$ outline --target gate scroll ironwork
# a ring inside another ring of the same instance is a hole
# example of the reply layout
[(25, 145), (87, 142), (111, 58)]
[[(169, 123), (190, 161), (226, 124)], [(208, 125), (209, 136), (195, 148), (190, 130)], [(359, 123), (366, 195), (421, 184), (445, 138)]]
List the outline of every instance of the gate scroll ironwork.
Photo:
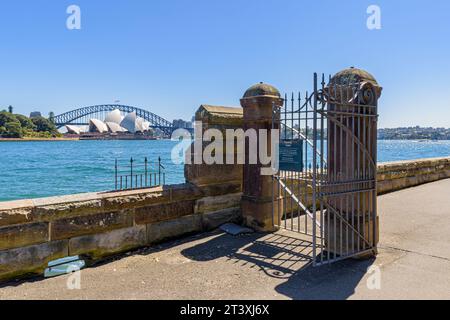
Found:
[(273, 223), (275, 227), (292, 231), (307, 237), (312, 246), (311, 259), (314, 266), (327, 264), (352, 257), (376, 254), (378, 235), (377, 221), (376, 162), (376, 136), (378, 113), (378, 93), (374, 83), (353, 77), (329, 77), (327, 84), (323, 73), (320, 80), (315, 73), (312, 93), (286, 96), (284, 107), (273, 109), (273, 128), (280, 128), (280, 145), (292, 144), (301, 141), (302, 154), (296, 166), (282, 167), (273, 177)]

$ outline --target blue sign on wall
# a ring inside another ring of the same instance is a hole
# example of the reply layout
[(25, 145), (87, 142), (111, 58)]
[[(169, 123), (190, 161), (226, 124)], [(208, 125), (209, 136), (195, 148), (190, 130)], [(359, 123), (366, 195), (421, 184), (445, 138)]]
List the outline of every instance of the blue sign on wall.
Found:
[(287, 171), (302, 172), (304, 168), (303, 159), (303, 140), (281, 140), (280, 143), (279, 154), (280, 152), (280, 162), (279, 164), (280, 170)]

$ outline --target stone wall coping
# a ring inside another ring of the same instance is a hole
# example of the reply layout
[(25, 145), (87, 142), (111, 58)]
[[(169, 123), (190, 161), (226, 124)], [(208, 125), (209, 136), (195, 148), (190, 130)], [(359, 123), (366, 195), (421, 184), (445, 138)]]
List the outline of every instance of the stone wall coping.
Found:
[(378, 170), (388, 170), (392, 168), (393, 167), (401, 166), (406, 168), (409, 166), (418, 166), (429, 165), (433, 163), (445, 163), (450, 162), (450, 157), (439, 157), (435, 158), (426, 158), (410, 160), (396, 161), (378, 163)]
[(134, 196), (144, 194), (159, 193), (164, 191), (164, 190), (189, 188), (191, 186), (187, 184), (183, 184), (181, 185), (169, 185), (162, 187), (158, 187), (143, 189), (112, 192), (102, 192), (84, 193), (51, 197), (12, 201), (0, 202), (0, 210), (21, 209), (60, 204), (78, 202), (83, 202), (97, 200), (101, 200), (120, 197)]
[(208, 112), (210, 113), (223, 114), (232, 114), (239, 115), (243, 116), (243, 108), (239, 107), (229, 107), (221, 106), (205, 105), (201, 105), (200, 109), (199, 110), (203, 109)]
[(243, 115), (243, 109), (239, 107), (227, 107), (221, 106), (201, 105), (197, 111), (195, 115), (196, 121), (202, 121), (206, 125), (220, 125), (242, 127)]
[(383, 165), (401, 164), (410, 163), (425, 162), (434, 161), (432, 162), (441, 161), (450, 161), (450, 156), (448, 157), (442, 157), (428, 158), (424, 158), (409, 160), (402, 160), (396, 161), (382, 162), (378, 163), (378, 166)]

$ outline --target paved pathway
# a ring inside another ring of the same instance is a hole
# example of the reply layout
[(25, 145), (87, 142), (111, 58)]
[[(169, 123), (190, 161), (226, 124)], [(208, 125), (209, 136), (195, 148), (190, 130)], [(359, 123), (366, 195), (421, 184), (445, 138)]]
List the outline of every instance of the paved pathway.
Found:
[[(386, 195), (379, 198), (381, 229), (380, 253), (376, 260), (366, 261), (351, 260), (320, 268), (306, 268), (302, 254), (308, 251), (309, 247), (285, 232), (269, 235), (254, 235), (236, 238), (222, 233), (213, 233), (196, 236), (127, 255), (118, 259), (81, 272), (81, 290), (67, 290), (67, 276), (50, 279), (11, 283), (0, 287), (0, 299), (14, 298), (23, 299), (240, 299), (419, 299), (450, 298), (450, 179)], [(372, 275), (368, 272), (374, 265), (381, 269), (381, 290), (370, 290), (367, 285)]]

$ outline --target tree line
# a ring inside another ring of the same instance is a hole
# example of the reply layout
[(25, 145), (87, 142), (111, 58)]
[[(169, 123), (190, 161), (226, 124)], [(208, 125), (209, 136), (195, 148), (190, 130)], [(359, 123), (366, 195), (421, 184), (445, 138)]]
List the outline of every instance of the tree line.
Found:
[(0, 137), (5, 138), (49, 138), (61, 136), (56, 127), (53, 121), (54, 115), (51, 111), (48, 118), (40, 116), (31, 118), (20, 114), (14, 114), (12, 106), (9, 106), (7, 110), (0, 111)]

